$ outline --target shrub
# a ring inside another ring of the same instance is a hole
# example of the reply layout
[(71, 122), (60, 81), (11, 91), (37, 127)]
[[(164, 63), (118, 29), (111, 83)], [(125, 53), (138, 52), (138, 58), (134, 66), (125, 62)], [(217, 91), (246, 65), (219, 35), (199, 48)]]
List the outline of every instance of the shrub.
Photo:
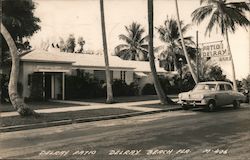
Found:
[(66, 92), (66, 98), (69, 99), (89, 98), (105, 97), (104, 87), (101, 86), (100, 81), (96, 80), (98, 79), (93, 78), (88, 74), (84, 74), (81, 76), (66, 76), (66, 81), (65, 86)]
[(138, 85), (134, 83), (132, 83), (129, 85), (126, 84), (125, 81), (121, 80), (114, 80), (112, 85), (113, 91), (113, 95), (116, 96), (133, 96), (138, 95), (138, 90), (139, 92)]
[(8, 76), (4, 74), (0, 74), (0, 78), (1, 82), (0, 85), (1, 83), (1, 103), (9, 102), (10, 100), (9, 101), (8, 86), (9, 78)]
[(145, 85), (142, 89), (142, 95), (155, 95), (156, 93), (154, 86), (154, 84), (149, 84), (149, 83)]

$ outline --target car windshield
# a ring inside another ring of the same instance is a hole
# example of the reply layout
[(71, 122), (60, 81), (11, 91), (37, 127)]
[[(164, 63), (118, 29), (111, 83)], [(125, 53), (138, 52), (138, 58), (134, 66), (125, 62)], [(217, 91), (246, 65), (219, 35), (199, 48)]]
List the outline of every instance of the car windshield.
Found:
[(200, 84), (196, 85), (196, 87), (194, 89), (194, 91), (208, 90), (215, 90), (216, 84)]

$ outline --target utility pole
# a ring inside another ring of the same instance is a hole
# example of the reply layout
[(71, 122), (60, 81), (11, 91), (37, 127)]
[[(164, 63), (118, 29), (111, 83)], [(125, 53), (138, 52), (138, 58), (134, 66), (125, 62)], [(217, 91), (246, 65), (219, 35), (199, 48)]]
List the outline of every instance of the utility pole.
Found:
[(196, 65), (197, 77), (198, 83), (199, 81), (199, 47), (198, 44), (199, 46), (198, 39), (198, 31), (196, 31)]

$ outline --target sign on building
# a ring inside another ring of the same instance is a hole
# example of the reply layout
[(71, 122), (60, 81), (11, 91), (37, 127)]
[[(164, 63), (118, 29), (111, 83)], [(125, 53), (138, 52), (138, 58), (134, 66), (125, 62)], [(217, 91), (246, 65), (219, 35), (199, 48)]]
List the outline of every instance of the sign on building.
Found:
[(218, 58), (220, 62), (221, 61), (227, 61), (231, 60), (231, 58), (227, 51), (227, 49), (224, 49), (224, 47), (222, 41), (218, 42), (215, 42), (203, 43), (199, 45), (200, 47), (200, 53), (202, 54), (200, 54), (202, 58)]

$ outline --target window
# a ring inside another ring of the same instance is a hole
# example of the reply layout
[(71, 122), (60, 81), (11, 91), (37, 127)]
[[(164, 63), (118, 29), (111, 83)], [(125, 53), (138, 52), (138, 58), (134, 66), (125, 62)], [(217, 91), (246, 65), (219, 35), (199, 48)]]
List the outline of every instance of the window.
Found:
[(120, 74), (120, 79), (124, 81), (125, 81), (126, 77), (126, 71), (121, 71)]
[(224, 85), (226, 86), (226, 90), (232, 90), (232, 86), (228, 84)]
[(225, 91), (225, 85), (223, 84), (219, 84), (219, 90), (221, 91)]

